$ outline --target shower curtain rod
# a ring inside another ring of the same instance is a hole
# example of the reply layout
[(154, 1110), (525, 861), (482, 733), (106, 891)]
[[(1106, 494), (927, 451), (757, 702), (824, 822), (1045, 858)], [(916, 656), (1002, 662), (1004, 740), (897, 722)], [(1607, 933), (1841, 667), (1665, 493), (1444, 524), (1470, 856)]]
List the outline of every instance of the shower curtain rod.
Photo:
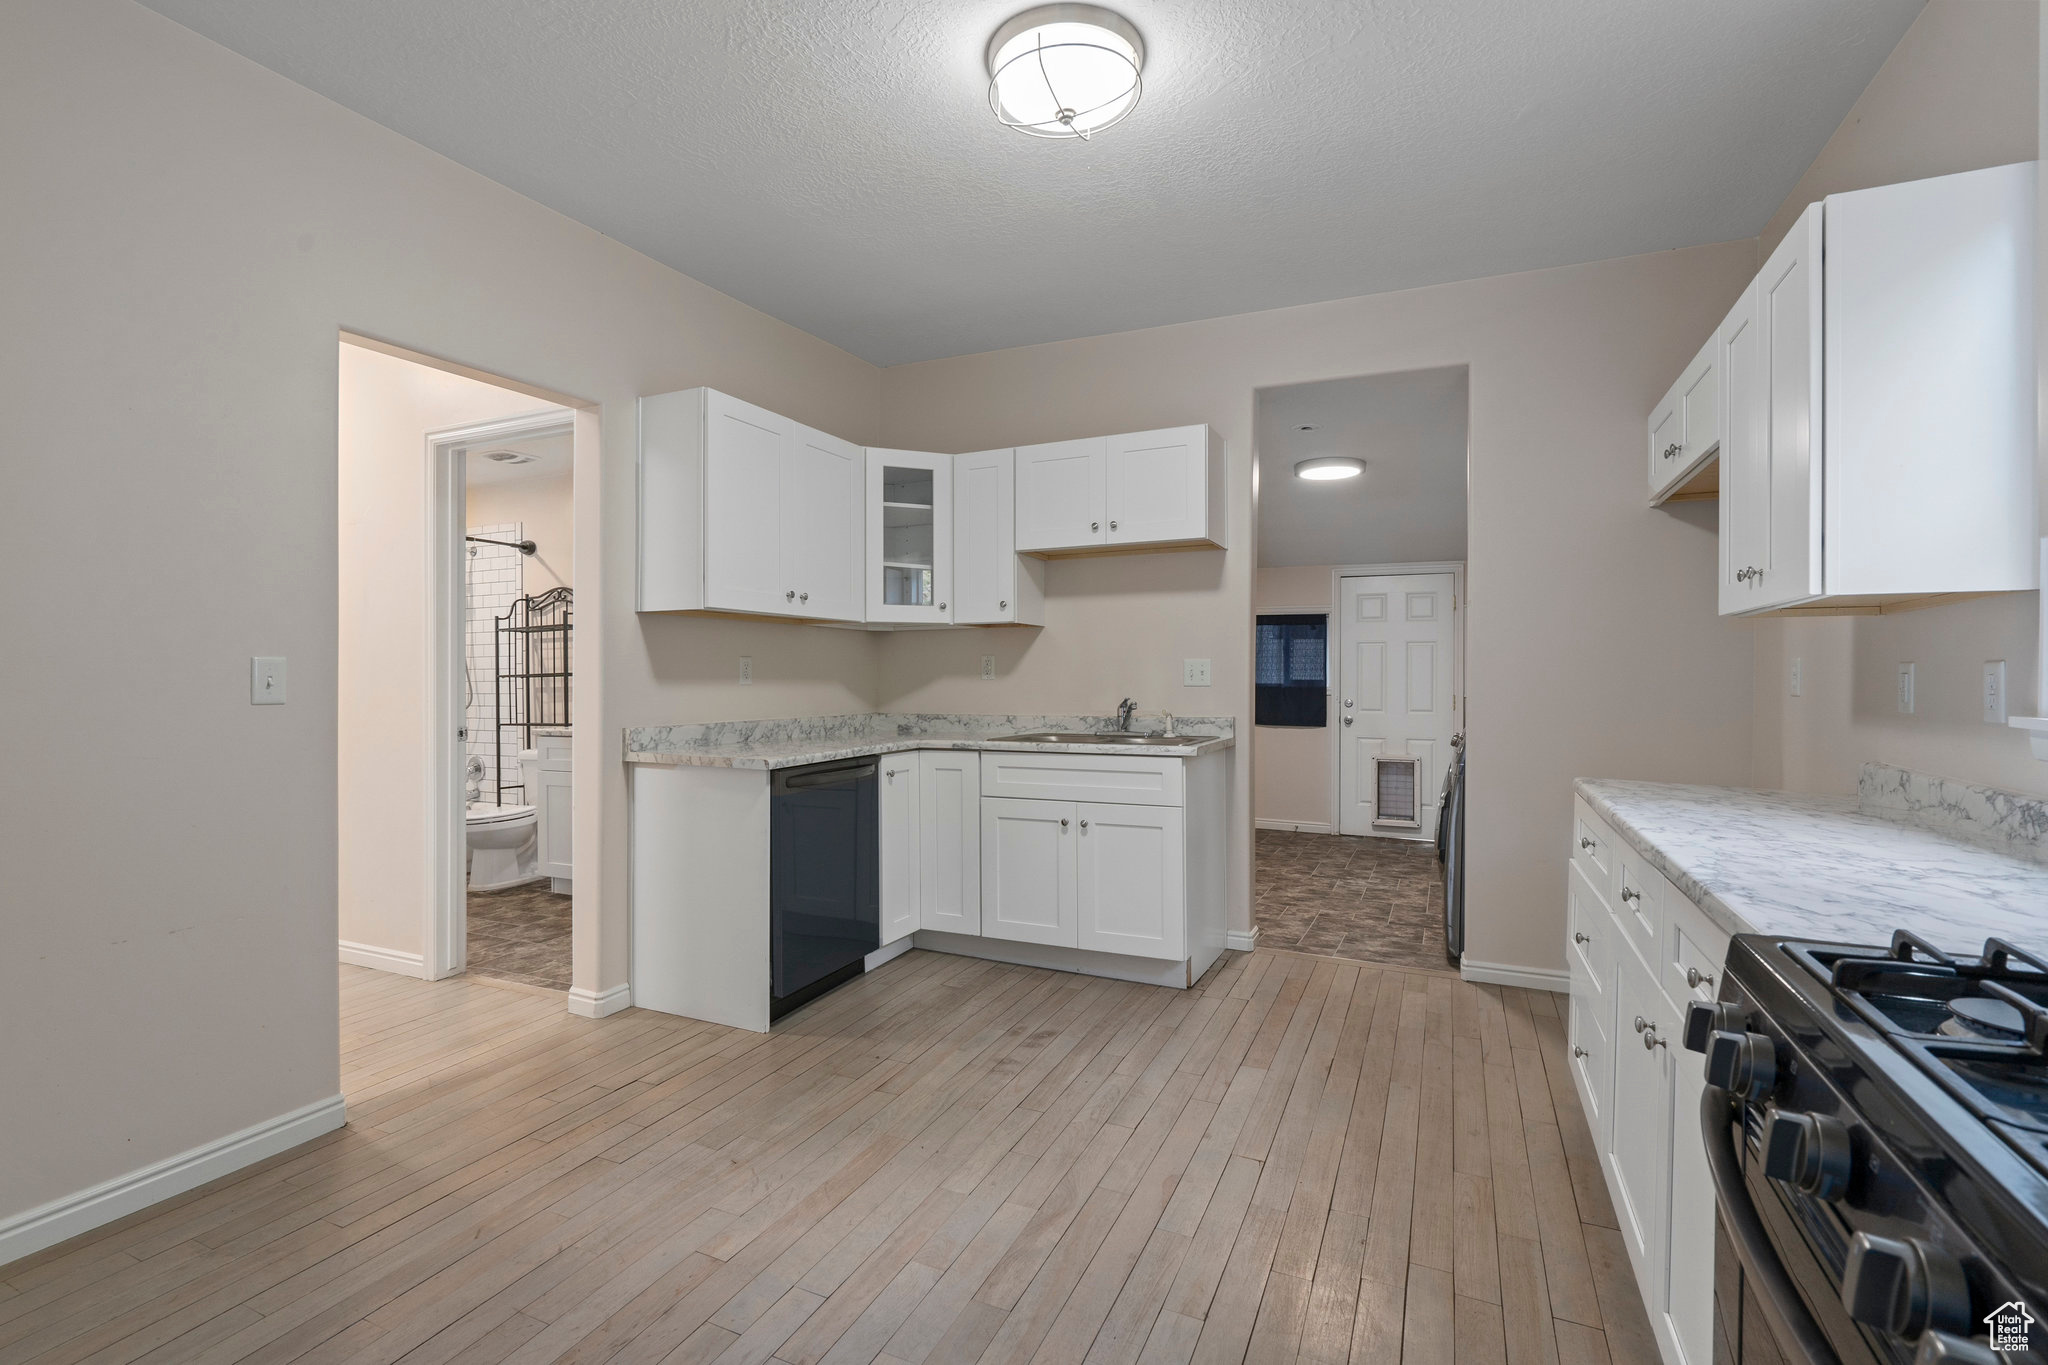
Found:
[(477, 543), (488, 544), (517, 549), (522, 555), (531, 556), (537, 553), (536, 543), (531, 539), (514, 542), (498, 540), (474, 536), (465, 536), (465, 541)]

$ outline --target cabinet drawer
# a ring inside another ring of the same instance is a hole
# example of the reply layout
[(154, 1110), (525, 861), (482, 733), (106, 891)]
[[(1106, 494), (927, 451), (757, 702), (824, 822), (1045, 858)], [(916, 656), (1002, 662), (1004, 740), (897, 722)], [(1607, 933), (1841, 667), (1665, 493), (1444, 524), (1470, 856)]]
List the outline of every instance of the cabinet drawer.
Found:
[(1605, 1149), (1611, 1105), (1612, 1065), (1612, 991), (1593, 982), (1578, 959), (1572, 959), (1567, 1023), (1570, 1069), (1595, 1144)]
[(990, 752), (981, 755), (981, 791), (984, 798), (1012, 798), (1174, 806), (1185, 805), (1182, 759), (1117, 755), (1078, 755)]
[(1666, 993), (1682, 1012), (1686, 1003), (1694, 999), (1710, 1001), (1716, 998), (1729, 937), (1705, 921), (1694, 923), (1692, 915), (1680, 915), (1681, 911), (1690, 908), (1689, 900), (1685, 905), (1667, 904), (1668, 927), (1665, 935), (1669, 950), (1664, 956), (1660, 968)]
[(1606, 902), (1611, 903), (1614, 892), (1614, 859), (1617, 841), (1603, 821), (1597, 817), (1582, 799), (1575, 802), (1572, 863), (1583, 871), (1594, 891)]
[(536, 747), (540, 763), (544, 765), (567, 765), (571, 762), (572, 746), (572, 737), (568, 735), (542, 735), (536, 737)]
[(1615, 858), (1616, 874), (1614, 897), (1609, 908), (1646, 963), (1655, 963), (1661, 960), (1660, 946), (1662, 937), (1662, 891), (1666, 885), (1661, 873), (1650, 867), (1632, 847), (1624, 845)]
[[(1590, 980), (1590, 989), (1604, 997), (1611, 976), (1616, 932), (1615, 922), (1604, 903), (1594, 892), (1582, 869), (1575, 864), (1569, 869), (1568, 958), (1575, 973), (1583, 971)], [(1573, 989), (1579, 989), (1575, 975)]]

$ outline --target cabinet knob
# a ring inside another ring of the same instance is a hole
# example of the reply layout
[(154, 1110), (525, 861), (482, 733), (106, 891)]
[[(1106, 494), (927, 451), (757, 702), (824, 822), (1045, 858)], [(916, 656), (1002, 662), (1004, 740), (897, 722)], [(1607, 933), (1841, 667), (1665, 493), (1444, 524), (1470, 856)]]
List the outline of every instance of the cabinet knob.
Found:
[(1624, 903), (1639, 906), (1642, 899), (1642, 893), (1625, 885), (1620, 890), (1619, 897)]
[(947, 610), (948, 604), (942, 601), (937, 604), (937, 609), (941, 611)]
[(1590, 836), (1581, 836), (1579, 840), (1579, 847), (1583, 850), (1592, 850), (1595, 846), (1595, 842)]
[(1642, 1034), (1650, 1025), (1643, 1015), (1636, 1015), (1633, 1022), (1635, 1033)]
[(999, 610), (1007, 610), (1008, 604), (1007, 600), (999, 600)]
[(1714, 979), (1712, 973), (1705, 973), (1696, 968), (1687, 968), (1686, 978), (1689, 986), (1696, 989), (1705, 984), (1711, 983)]
[(1109, 522), (1109, 526), (1112, 531), (1118, 529), (1118, 522), (1113, 519)]
[(1683, 447), (1677, 443), (1671, 443), (1662, 451), (1662, 458), (1666, 459), (1670, 459), (1676, 456)]
[(1060, 820), (1060, 825), (1063, 829), (1069, 827), (1069, 820), (1063, 816)]
[(795, 601), (796, 593), (794, 589), (786, 590), (785, 597), (785, 601)]
[(799, 600), (807, 603), (809, 594), (806, 592), (799, 594)]
[(1101, 528), (1099, 522), (1091, 522), (1091, 531), (1099, 531)]
[(1574, 931), (1573, 935), (1573, 939), (1575, 943), (1583, 944), (1591, 941), (1588, 935), (1579, 931)]
[(1583, 1058), (1589, 1055), (1583, 1047), (1577, 1045), (1573, 1045), (1572, 1050), (1572, 1055), (1576, 1058)]
[(1082, 830), (1086, 830), (1089, 826), (1089, 821), (1085, 818), (1079, 819), (1079, 825)]
[(1643, 1034), (1643, 1044), (1646, 1051), (1661, 1047), (1668, 1047), (1668, 1042), (1660, 1036), (1654, 1025), (1650, 1025)]

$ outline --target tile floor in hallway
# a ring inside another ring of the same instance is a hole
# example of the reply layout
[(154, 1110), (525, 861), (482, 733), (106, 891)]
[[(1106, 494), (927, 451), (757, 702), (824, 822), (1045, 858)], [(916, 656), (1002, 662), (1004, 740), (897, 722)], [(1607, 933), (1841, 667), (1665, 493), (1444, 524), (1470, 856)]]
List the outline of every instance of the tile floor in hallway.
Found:
[(1255, 913), (1260, 945), (1420, 969), (1448, 970), (1442, 922), (1443, 888), (1432, 842), (1260, 830), (1255, 835)]
[(467, 971), (472, 974), (564, 991), (571, 987), (571, 895), (552, 893), (546, 880), (498, 891), (470, 891), (467, 897)]
[(757, 1034), (634, 1008), (598, 1021), (570, 1015), (559, 1000), (470, 977), (430, 983), (351, 966), (339, 969), (345, 1129), (0, 1270), (0, 1362), (382, 1365), (580, 1362), (595, 1365), (1656, 1365), (1656, 1350), (1568, 1070), (1558, 996), (1266, 949), (1228, 956), (1185, 992), (915, 950)]

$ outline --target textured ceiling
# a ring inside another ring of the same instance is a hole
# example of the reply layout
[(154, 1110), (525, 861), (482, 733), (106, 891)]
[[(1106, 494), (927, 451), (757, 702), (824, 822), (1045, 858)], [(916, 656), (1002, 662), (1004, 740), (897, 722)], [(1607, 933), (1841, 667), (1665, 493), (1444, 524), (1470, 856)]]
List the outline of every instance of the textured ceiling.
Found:
[(888, 364), (1751, 236), (1763, 225), (1920, 9), (1924, 0), (1119, 0), (1146, 40), (1145, 97), (1132, 117), (1090, 144), (1036, 141), (999, 127), (985, 106), (984, 44), (1019, 0), (143, 0), (152, 8), (472, 168), (707, 283), (877, 363)]
[[(1458, 366), (1262, 389), (1258, 396), (1255, 431), (1259, 463), (1258, 549), (1261, 566), (1409, 563), (1464, 560), (1466, 551), (1467, 370)], [(1315, 482), (1293, 476), (1295, 461), (1325, 455), (1353, 455), (1367, 460), (1366, 474), (1350, 480)]]

